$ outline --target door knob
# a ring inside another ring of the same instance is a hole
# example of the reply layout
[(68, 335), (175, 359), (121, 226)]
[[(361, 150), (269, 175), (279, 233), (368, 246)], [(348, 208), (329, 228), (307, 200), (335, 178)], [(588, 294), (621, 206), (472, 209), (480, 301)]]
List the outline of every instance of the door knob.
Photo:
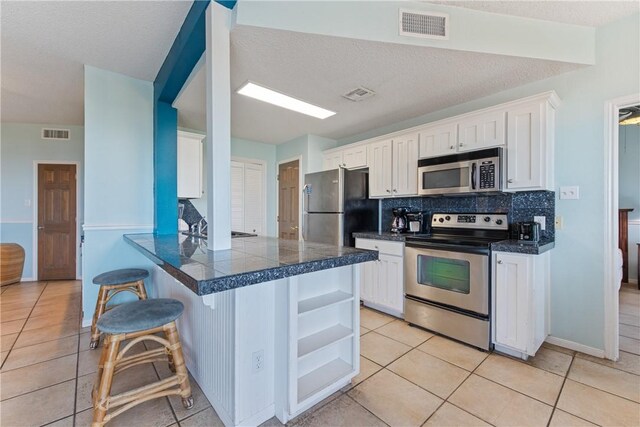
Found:
[(503, 264), (503, 261), (502, 260), (498, 260), (497, 263), (499, 264)]
[(512, 179), (508, 179), (507, 182), (509, 183), (513, 183), (514, 180)]
[(40, 230), (44, 230), (45, 227), (40, 225), (40, 226), (37, 227), (39, 231)]
[(299, 227), (297, 226), (293, 227), (292, 225), (291, 230), (298, 230)]

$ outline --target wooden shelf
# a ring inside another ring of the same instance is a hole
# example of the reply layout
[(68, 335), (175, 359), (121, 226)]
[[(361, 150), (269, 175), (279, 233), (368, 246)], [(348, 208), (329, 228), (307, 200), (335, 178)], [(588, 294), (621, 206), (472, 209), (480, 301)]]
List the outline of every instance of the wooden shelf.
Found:
[(298, 340), (298, 357), (300, 358), (319, 350), (327, 346), (348, 338), (352, 337), (354, 333), (352, 329), (346, 327), (340, 324), (337, 324), (328, 328)]
[(300, 404), (306, 399), (332, 384), (336, 381), (353, 371), (353, 366), (343, 360), (338, 358), (314, 370), (298, 379), (298, 403)]
[(336, 304), (353, 300), (353, 295), (340, 290), (299, 301), (298, 306), (298, 315), (304, 314)]

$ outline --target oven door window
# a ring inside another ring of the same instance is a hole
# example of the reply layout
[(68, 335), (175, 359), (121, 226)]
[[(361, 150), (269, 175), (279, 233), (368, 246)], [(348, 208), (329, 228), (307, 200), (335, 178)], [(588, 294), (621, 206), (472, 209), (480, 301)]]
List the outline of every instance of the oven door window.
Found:
[(470, 294), (470, 265), (469, 261), (435, 257), (427, 255), (418, 255), (417, 266), (417, 280), (420, 285), (430, 286), (454, 292), (466, 294)]
[(470, 174), (469, 173), (469, 166), (457, 167), (449, 169), (426, 171), (422, 172), (422, 190), (433, 190), (447, 188), (460, 188), (469, 187)]

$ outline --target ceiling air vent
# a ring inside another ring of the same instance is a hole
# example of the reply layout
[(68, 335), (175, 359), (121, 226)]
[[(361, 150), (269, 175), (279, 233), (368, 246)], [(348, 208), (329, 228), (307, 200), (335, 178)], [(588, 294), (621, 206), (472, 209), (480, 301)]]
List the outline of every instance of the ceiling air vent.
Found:
[(355, 102), (361, 101), (365, 99), (369, 98), (375, 95), (375, 92), (371, 90), (364, 87), (360, 86), (342, 95), (345, 98)]
[(445, 40), (449, 38), (448, 30), (449, 28), (449, 15), (447, 14), (432, 12), (412, 11), (401, 9), (399, 11), (399, 34), (405, 36)]
[(70, 140), (70, 129), (52, 129), (42, 128), (42, 139), (49, 140)]

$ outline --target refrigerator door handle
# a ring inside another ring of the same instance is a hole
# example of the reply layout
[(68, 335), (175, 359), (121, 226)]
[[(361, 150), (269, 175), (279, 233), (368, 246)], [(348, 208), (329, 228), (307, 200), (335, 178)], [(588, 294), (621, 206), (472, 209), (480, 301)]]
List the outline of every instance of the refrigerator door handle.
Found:
[(308, 200), (309, 195), (307, 191), (308, 184), (305, 184), (302, 189), (302, 218), (301, 235), (303, 240), (307, 240), (307, 235), (306, 231), (307, 227), (305, 226), (307, 209), (305, 208), (308, 204)]

